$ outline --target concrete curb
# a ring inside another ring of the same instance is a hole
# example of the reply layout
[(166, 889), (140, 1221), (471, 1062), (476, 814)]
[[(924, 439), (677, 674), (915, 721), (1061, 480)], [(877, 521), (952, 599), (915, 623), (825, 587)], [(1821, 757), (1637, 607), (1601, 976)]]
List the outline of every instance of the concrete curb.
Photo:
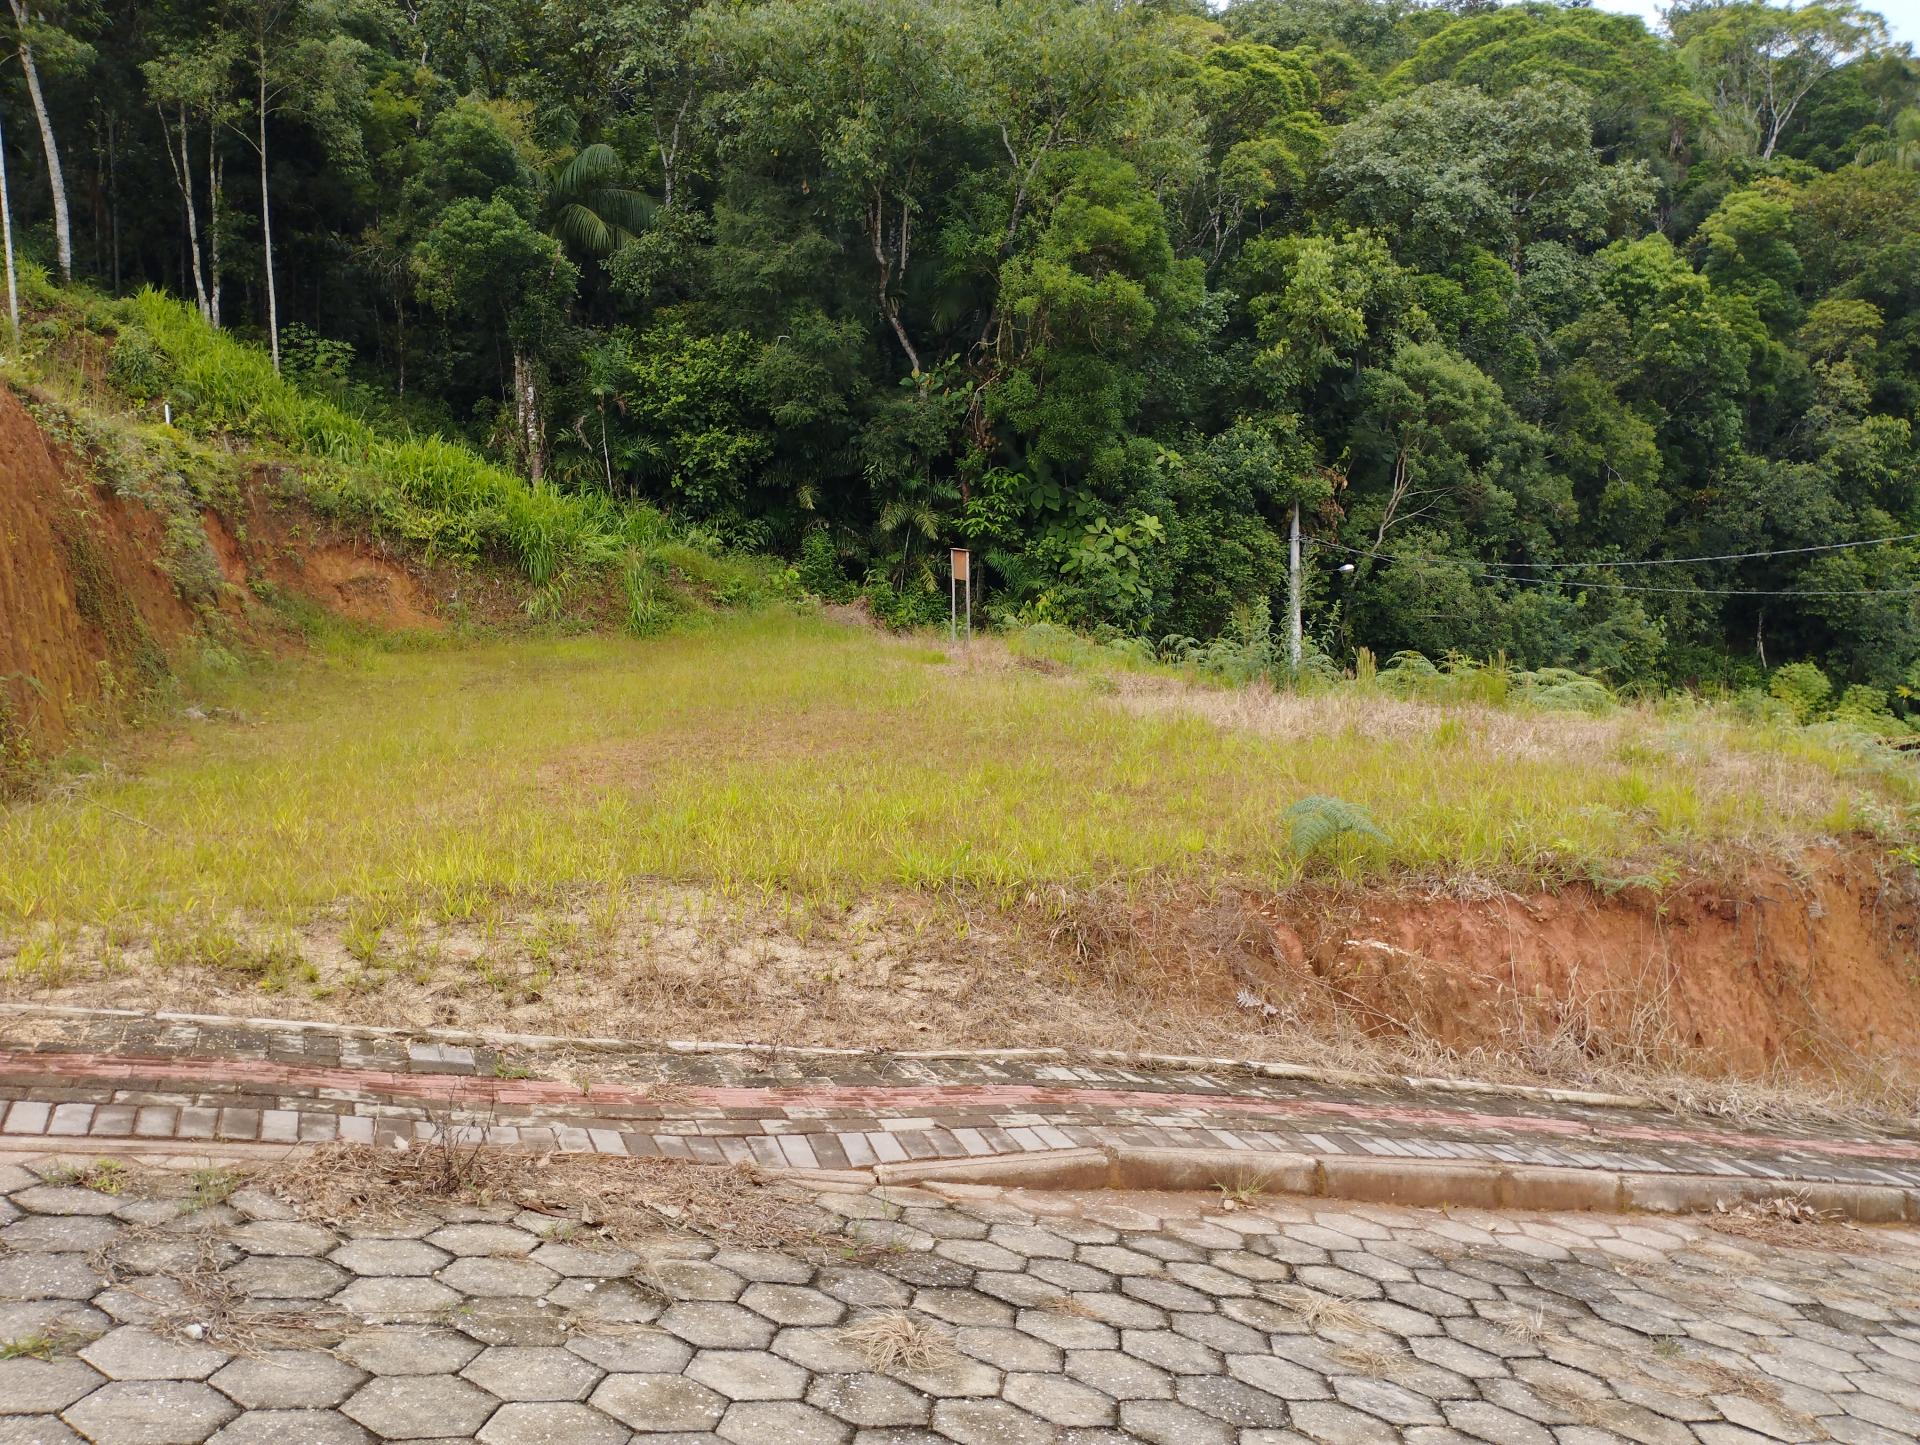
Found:
[(1152, 1072), (1233, 1070), (1268, 1079), (1354, 1088), (1387, 1088), (1456, 1094), (1486, 1094), (1597, 1108), (1670, 1111), (1649, 1097), (1537, 1085), (1343, 1070), (1273, 1061), (1057, 1047), (979, 1049), (884, 1050), (717, 1041), (653, 1041), (494, 1032), (433, 1027), (423, 1028), (338, 1024), (319, 1021), (0, 1002), (0, 1023), (9, 1017), (126, 1019), (205, 1026), (238, 1026), (279, 1031), (316, 1032), (355, 1037), (428, 1040), (459, 1045), (630, 1052), (652, 1050), (679, 1055), (756, 1054), (777, 1057), (979, 1062), (1084, 1061)]
[(1378, 1204), (1555, 1212), (1709, 1213), (1742, 1204), (1789, 1198), (1850, 1221), (1871, 1224), (1920, 1223), (1920, 1191), (1883, 1186), (1687, 1175), (1332, 1156), (1121, 1147), (1109, 1150), (1075, 1149), (973, 1159), (915, 1161), (874, 1166), (871, 1174), (879, 1183), (916, 1184), (933, 1188), (987, 1185), (1035, 1190), (1104, 1188), (1143, 1191), (1244, 1190)]
[[(1831, 1215), (1861, 1224), (1920, 1224), (1920, 1190), (1837, 1183), (1485, 1164), (1194, 1149), (1120, 1147), (1063, 1149), (976, 1158), (911, 1161), (851, 1170), (777, 1169), (764, 1173), (835, 1190), (909, 1184), (962, 1198), (1005, 1190), (1258, 1193), (1410, 1207), (1531, 1211), (1677, 1214), (1710, 1213), (1742, 1204), (1789, 1198)], [(217, 1163), (274, 1163), (309, 1145), (0, 1136), (0, 1159), (134, 1157), (160, 1167), (203, 1167)]]

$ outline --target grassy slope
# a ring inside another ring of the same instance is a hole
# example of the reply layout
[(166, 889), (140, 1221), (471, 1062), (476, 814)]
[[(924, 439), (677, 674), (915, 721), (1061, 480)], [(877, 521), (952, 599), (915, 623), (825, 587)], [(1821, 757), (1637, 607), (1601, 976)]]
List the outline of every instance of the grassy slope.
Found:
[[(504, 565), (532, 584), (535, 612), (560, 616), (579, 588), (613, 587), (631, 631), (658, 632), (711, 602), (727, 605), (761, 603), (790, 589), (785, 569), (767, 559), (729, 553), (676, 525), (650, 505), (536, 487), (456, 440), (392, 432), (329, 395), (304, 390), (276, 375), (266, 353), (208, 325), (187, 305), (151, 290), (121, 302), (34, 282), (27, 290), (32, 318), (26, 358), (4, 374), (27, 390), (50, 427), (91, 463), (96, 479), (164, 507), (206, 505), (250, 466), (275, 462), (306, 504), (345, 523), (403, 543), (425, 555)], [(171, 402), (173, 426), (161, 424), (161, 399)]]
[[(184, 727), (147, 767), (0, 812), (0, 933), (40, 922), (109, 924), (135, 931), (244, 916), (289, 926), (349, 901), (388, 914), (484, 915), (503, 900), (661, 876), (727, 889), (764, 884), (837, 901), (894, 889), (1075, 887), (1172, 877), (1284, 886), (1306, 868), (1524, 884), (1665, 878), (1734, 848), (1787, 851), (1873, 823), (1897, 838), (1916, 793), (1912, 767), (1873, 745), (1827, 733), (1744, 724), (1704, 709), (1621, 708), (1601, 718), (1406, 702), (1351, 684), (1308, 699), (1190, 687), (1164, 677), (1034, 671), (993, 641), (964, 656), (804, 616), (765, 612), (654, 640), (606, 637), (425, 646), (367, 645), (232, 684), (237, 720)], [(1391, 841), (1348, 837), (1307, 861), (1292, 852), (1284, 809), (1316, 792), (1366, 806)]]

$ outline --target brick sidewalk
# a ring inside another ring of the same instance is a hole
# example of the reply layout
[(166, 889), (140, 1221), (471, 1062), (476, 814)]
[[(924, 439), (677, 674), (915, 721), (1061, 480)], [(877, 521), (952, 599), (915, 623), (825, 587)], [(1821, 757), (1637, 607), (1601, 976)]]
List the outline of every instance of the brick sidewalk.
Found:
[(1255, 1069), (1144, 1067), (993, 1056), (918, 1057), (630, 1047), (411, 1039), (395, 1031), (10, 1007), (0, 1012), (0, 1142), (83, 1149), (106, 1140), (188, 1145), (420, 1140), (444, 1126), (500, 1145), (806, 1169), (862, 1169), (887, 1164), (1122, 1149), (1489, 1164), (1511, 1169), (1605, 1170), (1797, 1183), (1920, 1189), (1920, 1137), (1887, 1131), (1821, 1135), (1748, 1130), (1662, 1112), (1531, 1093), (1263, 1077)]

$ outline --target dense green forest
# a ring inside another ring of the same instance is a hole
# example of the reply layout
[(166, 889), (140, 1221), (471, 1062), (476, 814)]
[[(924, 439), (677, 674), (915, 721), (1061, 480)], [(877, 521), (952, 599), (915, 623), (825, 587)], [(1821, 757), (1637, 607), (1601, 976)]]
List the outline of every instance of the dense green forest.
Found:
[[(1597, 671), (1618, 684), (1744, 683), (1793, 658), (1896, 700), (1920, 685), (1920, 491), (1920, 65), (1873, 14), (1846, 4), (1681, 3), (1663, 32), (1579, 5), (1329, 0), (595, 0), (6, 0), (0, 102), (15, 240), (29, 262), (113, 293), (163, 287), (376, 424), (467, 436), (548, 489), (643, 498), (727, 544), (787, 556), (811, 591), (866, 598), (888, 620), (945, 619), (947, 545), (972, 544), (989, 613), (1163, 641), (1263, 631), (1285, 602), (1288, 513), (1303, 507), (1309, 637), (1327, 655), (1457, 652)], [(114, 362), (136, 376), (158, 354), (129, 331)]]

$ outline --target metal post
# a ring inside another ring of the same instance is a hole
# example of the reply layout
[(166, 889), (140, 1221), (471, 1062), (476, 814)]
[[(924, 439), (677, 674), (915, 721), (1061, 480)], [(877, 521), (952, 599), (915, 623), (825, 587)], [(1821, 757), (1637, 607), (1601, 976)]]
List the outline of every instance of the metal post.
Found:
[(950, 551), (950, 642), (957, 642), (960, 635), (960, 595), (963, 588), (965, 595), (965, 636), (970, 643), (971, 635), (971, 554), (969, 548), (953, 547)]
[(1297, 501), (1291, 511), (1289, 551), (1290, 658), (1292, 668), (1296, 674), (1301, 666), (1303, 641), (1302, 614), (1300, 513)]

